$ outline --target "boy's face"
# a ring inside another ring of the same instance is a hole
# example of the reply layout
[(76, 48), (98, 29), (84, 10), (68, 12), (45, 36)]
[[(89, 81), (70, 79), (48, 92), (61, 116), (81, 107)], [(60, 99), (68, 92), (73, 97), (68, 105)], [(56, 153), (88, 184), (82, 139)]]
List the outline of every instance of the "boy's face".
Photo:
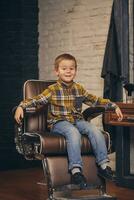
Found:
[(56, 74), (63, 82), (67, 83), (71, 83), (75, 77), (76, 75), (76, 70), (77, 72), (75, 64), (76, 63), (72, 60), (62, 60), (59, 64), (58, 68), (56, 69), (55, 70)]

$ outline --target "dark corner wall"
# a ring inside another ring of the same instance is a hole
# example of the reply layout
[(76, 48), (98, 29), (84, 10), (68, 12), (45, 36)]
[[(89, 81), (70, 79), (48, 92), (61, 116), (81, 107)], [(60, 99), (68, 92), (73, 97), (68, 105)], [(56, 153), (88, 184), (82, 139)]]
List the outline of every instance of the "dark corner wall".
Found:
[(22, 86), (25, 80), (30, 79), (38, 79), (38, 23), (38, 0), (1, 0), (0, 3), (0, 170), (3, 170), (17, 168), (21, 168), (36, 165), (34, 161), (25, 161), (22, 156), (18, 154), (15, 148), (14, 137), (14, 122), (12, 114), (12, 108), (17, 105), (22, 99)]

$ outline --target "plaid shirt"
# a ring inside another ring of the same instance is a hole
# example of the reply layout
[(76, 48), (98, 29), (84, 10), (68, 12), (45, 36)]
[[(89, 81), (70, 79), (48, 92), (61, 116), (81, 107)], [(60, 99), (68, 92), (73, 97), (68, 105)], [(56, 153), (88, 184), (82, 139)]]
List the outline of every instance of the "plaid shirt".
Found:
[(102, 105), (102, 104), (106, 106), (110, 103), (110, 100), (101, 98), (99, 96), (99, 98), (91, 94), (87, 91), (84, 88), (81, 84), (74, 82), (68, 85), (59, 80), (58, 79), (57, 83), (51, 85), (45, 90), (40, 94), (38, 96), (34, 96), (32, 99), (28, 99), (21, 102), (19, 106), (20, 106), (24, 109), (28, 107), (41, 105), (46, 104), (48, 104), (48, 127), (51, 128), (55, 122), (62, 120), (66, 120), (72, 123), (77, 119), (82, 119), (83, 117), (81, 111), (82, 113), (82, 103), (84, 103), (91, 106)]

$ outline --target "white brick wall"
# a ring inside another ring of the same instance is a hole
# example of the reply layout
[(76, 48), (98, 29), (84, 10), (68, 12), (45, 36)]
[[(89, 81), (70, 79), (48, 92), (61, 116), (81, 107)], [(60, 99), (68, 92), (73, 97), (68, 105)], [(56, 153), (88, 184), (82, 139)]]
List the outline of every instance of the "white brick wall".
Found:
[[(76, 80), (84, 84), (87, 89), (92, 93), (102, 97), (103, 81), (100, 76), (102, 67), (104, 52), (107, 36), (111, 11), (113, 0), (39, 0), (39, 45), (40, 43), (39, 52), (39, 71), (40, 79), (56, 79), (53, 69), (53, 63), (56, 56), (60, 54), (65, 52), (73, 54), (76, 58), (78, 62), (78, 72)], [(99, 119), (96, 123), (99, 125)]]

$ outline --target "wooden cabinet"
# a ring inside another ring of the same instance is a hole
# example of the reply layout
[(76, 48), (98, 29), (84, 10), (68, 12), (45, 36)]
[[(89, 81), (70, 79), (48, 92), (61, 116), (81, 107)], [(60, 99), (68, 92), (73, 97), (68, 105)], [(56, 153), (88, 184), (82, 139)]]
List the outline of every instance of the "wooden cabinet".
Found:
[(114, 111), (110, 111), (105, 113), (104, 116), (104, 122), (106, 125), (115, 126), (116, 126), (117, 129), (116, 134), (116, 181), (118, 185), (131, 188), (134, 188), (134, 174), (131, 174), (130, 169), (132, 166), (131, 167), (130, 157), (130, 153), (132, 153), (130, 147), (130, 130), (132, 135), (133, 133), (134, 135), (134, 103), (130, 104), (124, 103), (117, 103), (121, 109), (124, 117), (122, 121), (118, 121), (117, 117)]
[(115, 112), (111, 111), (106, 112), (104, 116), (105, 124), (115, 126), (134, 126), (134, 103), (132, 104), (121, 103), (117, 103), (122, 111), (123, 115), (123, 119), (122, 121), (118, 121), (117, 117)]

